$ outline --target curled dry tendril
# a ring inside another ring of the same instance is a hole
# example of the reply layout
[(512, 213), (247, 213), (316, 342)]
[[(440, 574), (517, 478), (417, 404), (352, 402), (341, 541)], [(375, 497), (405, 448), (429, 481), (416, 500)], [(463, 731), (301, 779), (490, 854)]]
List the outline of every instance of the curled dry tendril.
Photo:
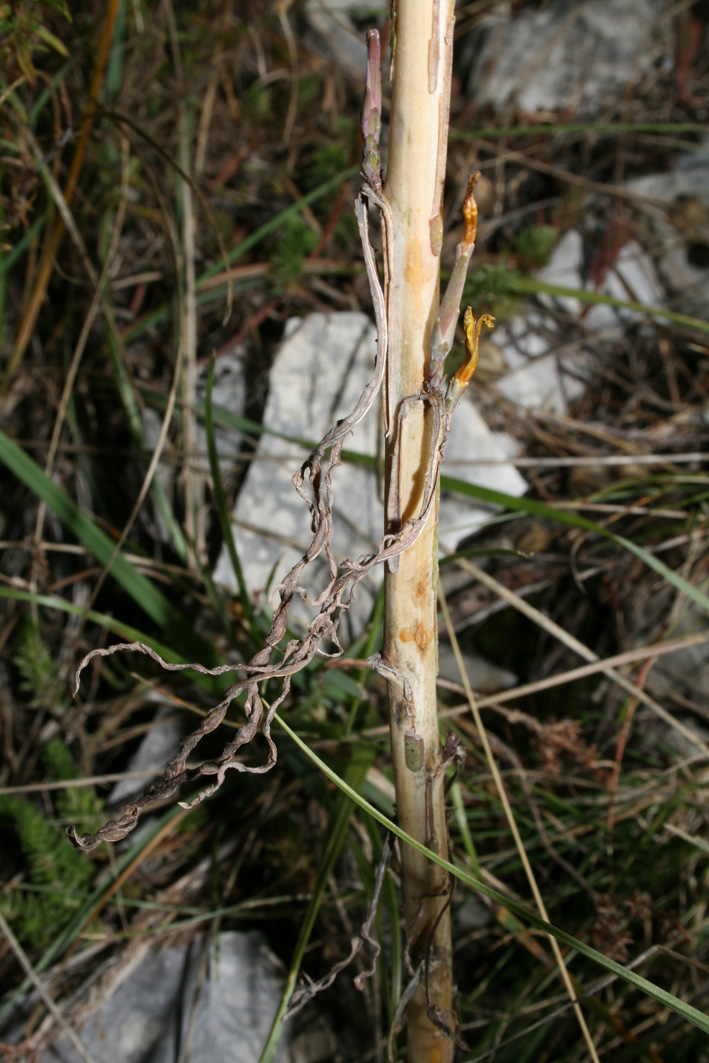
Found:
[[(248, 662), (208, 668), (198, 663), (169, 663), (144, 642), (122, 643), (90, 651), (79, 664), (75, 678), (78, 691), (81, 674), (91, 659), (121, 652), (137, 652), (148, 656), (168, 672), (190, 669), (212, 677), (242, 671), (244, 677), (228, 687), (221, 702), (212, 708), (198, 727), (182, 741), (178, 754), (168, 762), (161, 778), (144, 789), (140, 796), (94, 834), (79, 836), (73, 826), (68, 829), (69, 838), (83, 851), (91, 851), (104, 841), (119, 842), (135, 827), (142, 811), (152, 803), (172, 797), (183, 784), (205, 777), (212, 780), (186, 807), (196, 805), (220, 787), (228, 770), (256, 773), (266, 772), (276, 763), (277, 751), (270, 732), (273, 716), (288, 694), (293, 674), (305, 667), (316, 655), (339, 656), (343, 651), (337, 636), (340, 621), (354, 603), (356, 587), (375, 566), (402, 553), (412, 545), (423, 529), (435, 499), (435, 486), (446, 434), (440, 431), (433, 441), (420, 511), (396, 532), (384, 535), (375, 552), (337, 564), (332, 549), (333, 519), (332, 475), (340, 464), (343, 441), (370, 409), (383, 379), (386, 356), (386, 321), (378, 322), (378, 346), (373, 376), (350, 415), (341, 420), (324, 437), (293, 477), (294, 487), (309, 505), (312, 536), (309, 546), (278, 587), (280, 600), (262, 649)], [(232, 701), (246, 691), (244, 710), (246, 721), (216, 759), (189, 768), (187, 761), (203, 737), (220, 726)], [(303, 638), (289, 640), (277, 661), (270, 661), (286, 634), (289, 611), (296, 595), (318, 610)], [(300, 582), (303, 572), (324, 550), (330, 579), (316, 600), (310, 600)], [(268, 757), (263, 765), (249, 766), (238, 758), (238, 754), (260, 731), (268, 744)], [(375, 261), (367, 234), (366, 207), (361, 197), (356, 204), (367, 264)], [(281, 678), (283, 682), (278, 696), (266, 710), (258, 688), (261, 682)], [(440, 413), (442, 398), (432, 393), (424, 398)], [(329, 641), (335, 652), (326, 654), (320, 646)], [(377, 657), (371, 659), (372, 667), (379, 667)]]
[[(343, 441), (369, 411), (384, 379), (388, 350), (387, 307), (391, 211), (382, 188), (378, 142), (380, 126), (380, 99), (376, 85), (379, 57), (378, 40), (369, 39), (371, 68), (362, 121), (365, 150), (362, 185), (355, 207), (374, 310), (377, 333), (377, 349), (373, 374), (351, 413), (329, 430), (293, 477), (293, 485), (309, 507), (312, 538), (305, 552), (278, 586), (279, 602), (262, 648), (246, 663), (226, 664), (210, 669), (198, 663), (169, 663), (143, 642), (121, 643), (90, 651), (80, 662), (75, 677), (77, 692), (83, 670), (92, 659), (126, 651), (147, 655), (167, 672), (191, 669), (210, 677), (242, 672), (243, 677), (226, 689), (223, 699), (207, 713), (200, 725), (182, 740), (177, 755), (168, 762), (161, 778), (146, 787), (132, 803), (126, 805), (118, 818), (108, 821), (99, 831), (79, 836), (72, 825), (67, 832), (75, 845), (88, 853), (104, 841), (118, 842), (134, 829), (143, 810), (154, 802), (172, 797), (184, 784), (204, 778), (211, 780), (185, 807), (192, 807), (221, 787), (228, 770), (260, 774), (269, 771), (277, 761), (277, 750), (270, 731), (275, 713), (289, 693), (292, 676), (318, 656), (337, 656), (344, 652), (337, 637), (340, 621), (353, 605), (357, 586), (379, 563), (392, 561), (416, 542), (435, 504), (436, 488), (453, 405), (441, 368), (435, 382), (428, 380), (421, 394), (406, 401), (422, 402), (433, 422), (428, 455), (421, 455), (426, 471), (419, 513), (382, 537), (375, 552), (337, 563), (332, 550), (333, 520), (332, 476), (340, 464)], [(188, 759), (204, 736), (214, 731), (223, 721), (231, 702), (245, 692), (245, 721), (217, 758), (189, 767)], [(282, 649), (291, 605), (296, 596), (317, 611), (303, 638), (291, 638)], [(301, 582), (302, 573), (323, 551), (330, 577), (317, 599), (310, 598)], [(381, 212), (384, 276), (383, 288), (368, 231), (369, 202)], [(369, 660), (370, 666), (401, 687), (402, 702), (411, 712), (406, 680), (376, 653)], [(268, 745), (268, 757), (262, 765), (247, 765), (238, 755), (260, 732)], [(261, 682), (282, 679), (279, 695), (266, 707), (258, 690)], [(322, 644), (329, 644), (335, 651), (325, 652)]]

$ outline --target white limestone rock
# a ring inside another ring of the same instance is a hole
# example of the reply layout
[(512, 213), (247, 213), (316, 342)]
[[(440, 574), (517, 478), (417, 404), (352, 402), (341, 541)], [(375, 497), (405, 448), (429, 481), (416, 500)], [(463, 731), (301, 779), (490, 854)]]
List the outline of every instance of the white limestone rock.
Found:
[[(376, 340), (375, 327), (364, 313), (316, 314), (290, 322), (271, 371), (269, 394), (264, 415), (264, 428), (281, 435), (263, 434), (234, 511), (234, 534), (250, 592), (265, 592), (269, 579), (274, 587), (299, 558), (310, 540), (307, 506), (294, 489), (290, 479), (306, 457), (307, 449), (280, 436), (318, 441), (338, 418), (350, 413), (372, 373)], [(513, 453), (514, 442), (502, 434), (490, 432), (472, 403), (464, 400), (458, 406), (446, 452), (445, 472), (471, 483), (477, 483), (518, 496), (525, 492), (525, 482), (513, 466), (505, 463)], [(374, 470), (346, 462), (333, 475), (335, 519), (334, 550), (340, 559), (372, 551), (382, 535), (383, 511)], [(489, 518), (490, 508), (443, 494), (439, 532), (442, 543), (450, 549)], [(345, 442), (346, 449), (375, 457), (381, 433), (381, 416), (375, 408)], [(381, 573), (377, 571), (358, 588), (358, 614), (347, 637), (361, 630), (368, 617)], [(214, 573), (216, 581), (236, 590), (236, 582), (227, 553), (223, 548)], [(503, 463), (475, 466), (476, 456)], [(322, 568), (318, 577), (321, 586), (325, 575)]]
[[(280, 1000), (284, 979), (279, 963), (258, 931), (244, 933), (224, 932), (210, 945), (201, 937), (191, 944), (161, 948), (149, 943), (136, 950), (133, 963), (114, 984), (114, 989), (77, 1034), (91, 1059), (119, 1060), (123, 1063), (171, 1063), (181, 1057), (188, 1036), (191, 1040), (190, 1060), (218, 1060), (222, 1063), (258, 1063)], [(41, 1063), (80, 1063), (80, 1055), (66, 1036), (41, 1055)], [(287, 1027), (275, 1059), (281, 1063), (295, 1063), (289, 1048), (290, 1031)], [(200, 944), (210, 949), (207, 972), (203, 978)]]
[(661, 0), (552, 0), (547, 4), (525, 8), (512, 18), (510, 4), (500, 4), (494, 13), (482, 20), (475, 42), (474, 61), (468, 90), (478, 108), (490, 105), (497, 110), (511, 103), (524, 112), (572, 110), (577, 117), (594, 115), (603, 100), (623, 93), (629, 81), (639, 78), (655, 58), (654, 46), (669, 38), (669, 25), (662, 20), (663, 5)]

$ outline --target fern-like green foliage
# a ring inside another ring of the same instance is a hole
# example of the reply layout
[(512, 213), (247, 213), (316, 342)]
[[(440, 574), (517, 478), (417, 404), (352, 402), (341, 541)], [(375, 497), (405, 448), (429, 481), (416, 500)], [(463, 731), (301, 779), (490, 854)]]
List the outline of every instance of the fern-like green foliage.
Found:
[(60, 676), (59, 665), (54, 658), (37, 625), (28, 618), (21, 628), (17, 647), (12, 660), (22, 677), (19, 684), (20, 690), (30, 695), (30, 706), (34, 708), (49, 706), (56, 710), (66, 707), (66, 696)]
[(72, 898), (67, 892), (86, 889), (94, 871), (93, 864), (70, 846), (64, 833), (48, 822), (43, 813), (29, 801), (21, 798), (2, 796), (0, 800), (0, 828), (5, 835), (13, 835), (24, 861), (28, 885), (44, 887), (40, 892), (27, 892), (19, 888), (0, 896), (0, 909), (5, 917), (14, 927), (18, 938), (24, 945), (35, 948), (44, 947), (68, 921), (80, 903), (80, 898)]
[(277, 246), (272, 254), (273, 262), (276, 268), (276, 278), (279, 285), (295, 281), (301, 276), (306, 257), (317, 245), (320, 239), (319, 235), (298, 215), (292, 215), (284, 223), (279, 233)]
[[(54, 801), (58, 815), (63, 824), (72, 823), (79, 823), (85, 831), (96, 831), (101, 824), (100, 810), (90, 789), (83, 787), (69, 787), (55, 792)], [(76, 766), (71, 752), (66, 744), (59, 739), (53, 739), (43, 748), (43, 757), (46, 765), (48, 777), (55, 781), (67, 781), (76, 778)]]
[(517, 283), (520, 272), (509, 268), (504, 264), (487, 264), (470, 272), (466, 281), (462, 305), (469, 305), (475, 308), (475, 314), (491, 313), (498, 321), (513, 316), (519, 308), (524, 297), (519, 291)]
[(523, 269), (530, 270), (541, 268), (547, 264), (551, 254), (559, 239), (559, 230), (553, 226), (540, 224), (532, 226), (521, 231), (517, 236), (514, 242), (514, 248), (518, 256)]
[(331, 131), (331, 139), (313, 150), (309, 176), (309, 182), (314, 187), (325, 182), (344, 170), (349, 166), (351, 159), (351, 147), (358, 132), (355, 121), (349, 116), (341, 115), (336, 122)]
[[(14, 851), (19, 854), (24, 871), (24, 879), (17, 888), (0, 894), (0, 909), (24, 945), (31, 948), (41, 948), (47, 945), (61, 928), (66, 925), (82, 902), (82, 895), (88, 887), (95, 871), (95, 864), (70, 845), (62, 827), (29, 799), (11, 796), (0, 796), (0, 829), (6, 854)], [(101, 817), (90, 792), (84, 788), (70, 787), (56, 792), (55, 809), (62, 820), (79, 822), (89, 830), (97, 829)], [(56, 738), (43, 749), (50, 776), (58, 780), (72, 779), (76, 773), (74, 761), (66, 744)]]

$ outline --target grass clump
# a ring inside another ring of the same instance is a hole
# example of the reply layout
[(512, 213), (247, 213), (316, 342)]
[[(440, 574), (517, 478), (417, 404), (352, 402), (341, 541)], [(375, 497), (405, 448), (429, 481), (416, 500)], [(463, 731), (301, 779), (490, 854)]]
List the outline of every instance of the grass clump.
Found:
[(36, 59), (51, 50), (65, 57), (69, 54), (65, 44), (50, 27), (58, 15), (70, 22), (71, 17), (65, 0), (33, 0), (29, 4), (0, 3), (0, 67), (8, 81), (14, 81), (18, 75), (24, 75), (33, 85), (37, 77)]
[(28, 695), (30, 708), (50, 706), (53, 712), (58, 712), (68, 704), (67, 694), (60, 666), (43, 635), (37, 622), (28, 617), (22, 625), (18, 642), (13, 661), (20, 675), (19, 690)]

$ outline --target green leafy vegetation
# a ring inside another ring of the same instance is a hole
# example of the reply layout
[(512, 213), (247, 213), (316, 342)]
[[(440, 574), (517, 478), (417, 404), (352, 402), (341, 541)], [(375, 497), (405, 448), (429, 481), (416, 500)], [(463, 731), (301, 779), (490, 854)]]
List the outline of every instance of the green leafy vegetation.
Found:
[(548, 263), (551, 254), (559, 239), (559, 231), (556, 227), (549, 225), (537, 225), (522, 230), (514, 240), (514, 250), (519, 257), (521, 265), (528, 271), (543, 267)]
[(306, 258), (320, 241), (319, 235), (298, 215), (293, 215), (285, 221), (279, 234), (272, 258), (275, 269), (274, 283), (277, 288), (300, 279)]
[[(89, 790), (80, 786), (56, 791), (55, 804), (57, 820), (28, 798), (0, 795), (0, 836), (4, 853), (20, 857), (20, 877), (12, 889), (0, 895), (0, 910), (15, 929), (19, 940), (29, 948), (42, 949), (68, 924), (79, 908), (85, 891), (94, 877), (94, 865), (68, 844), (64, 827), (69, 822), (81, 822), (87, 830), (98, 824), (101, 812)], [(77, 777), (76, 767), (69, 749), (60, 739), (53, 739), (43, 749), (48, 781), (67, 781)]]
[(70, 21), (71, 17), (65, 0), (33, 0), (26, 4), (0, 3), (0, 68), (4, 69), (6, 78), (13, 79), (13, 66), (33, 84), (37, 76), (35, 61), (50, 50), (64, 57), (68, 57), (68, 50), (62, 39), (50, 28), (53, 14)]
[(13, 661), (20, 675), (19, 689), (29, 696), (29, 705), (33, 708), (48, 706), (57, 712), (68, 704), (59, 664), (43, 637), (35, 620), (27, 618), (22, 625)]
[(464, 293), (464, 302), (468, 305), (474, 306), (482, 312), (492, 314), (498, 321), (513, 316), (522, 306), (522, 298), (519, 294), (516, 282), (520, 273), (502, 264), (485, 263), (471, 269), (466, 282)]

